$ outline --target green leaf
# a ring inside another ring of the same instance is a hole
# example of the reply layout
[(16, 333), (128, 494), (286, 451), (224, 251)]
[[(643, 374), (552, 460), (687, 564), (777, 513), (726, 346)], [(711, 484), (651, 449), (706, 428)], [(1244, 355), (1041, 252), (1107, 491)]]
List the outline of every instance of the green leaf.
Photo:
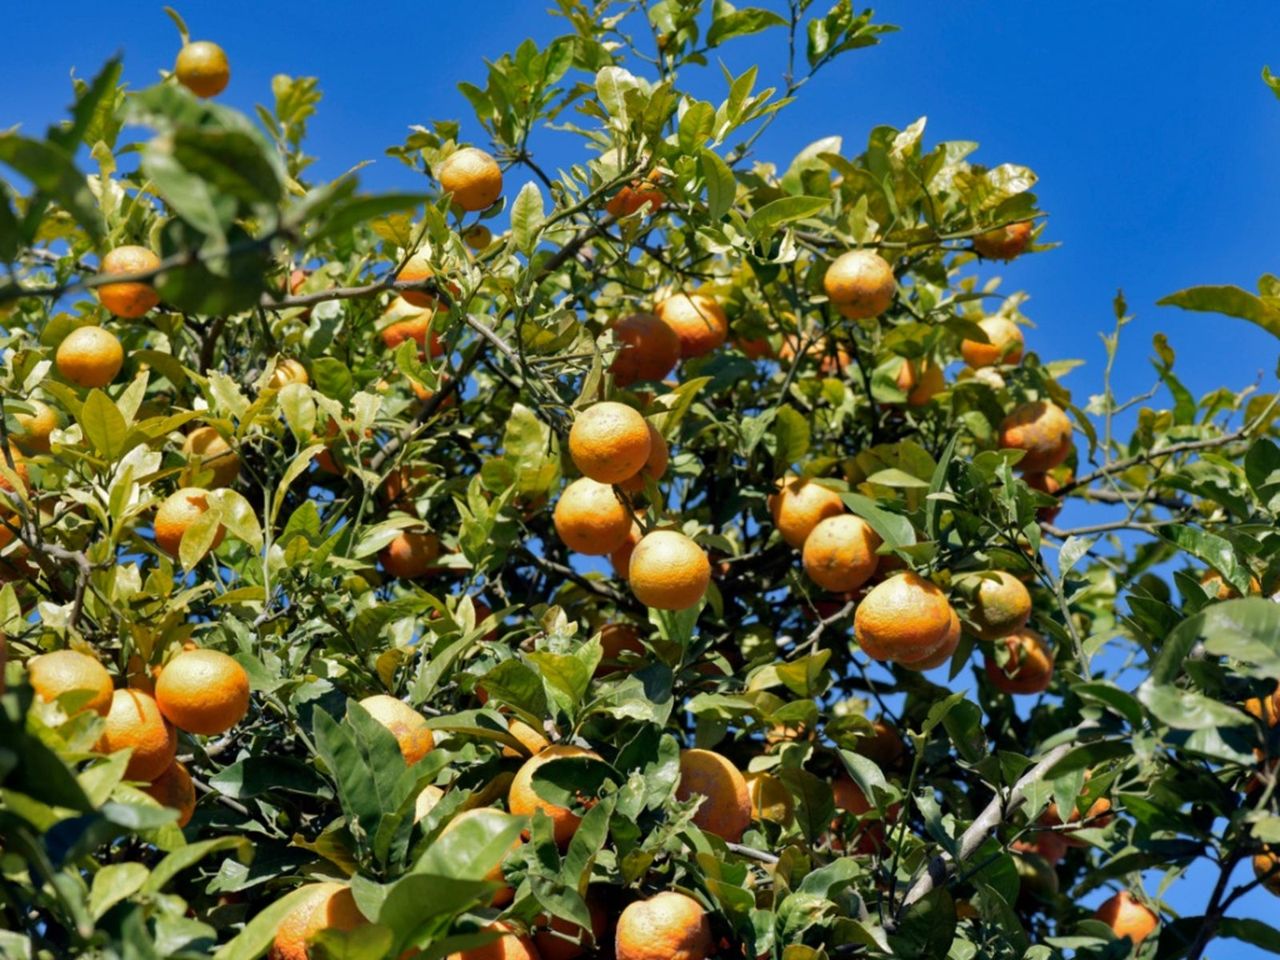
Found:
[(194, 865), (211, 853), (226, 850), (236, 850), (238, 860), (248, 863), (253, 857), (253, 846), (248, 839), (238, 836), (224, 836), (216, 838), (187, 844), (164, 857), (154, 868), (142, 889), (147, 894), (157, 894), (162, 892), (166, 885), (178, 874)]
[(896, 928), (888, 937), (895, 957), (946, 957), (956, 932), (956, 914), (954, 901), (945, 887), (938, 887), (911, 905), (904, 911)]
[(109, 461), (116, 461), (124, 452), (128, 426), (118, 408), (102, 390), (94, 388), (90, 393), (81, 409), (78, 420), (84, 433), (99, 454)]
[(747, 223), (748, 233), (758, 241), (768, 239), (784, 224), (804, 219), (812, 216), (826, 209), (830, 203), (829, 198), (802, 196), (795, 197), (783, 197), (768, 203), (752, 214)]
[(775, 465), (781, 468), (798, 462), (807, 454), (810, 447), (811, 435), (808, 421), (801, 413), (789, 406), (784, 406), (778, 409), (772, 428), (776, 442)]
[(527, 256), (531, 255), (537, 245), (541, 227), (545, 219), (543, 196), (537, 184), (531, 180), (523, 186), (512, 205), (511, 212), (511, 224), (512, 236), (516, 249)]
[(1218, 932), (1220, 936), (1227, 936), (1250, 944), (1273, 954), (1280, 953), (1280, 930), (1258, 919), (1242, 917), (1224, 917), (1219, 921)]
[(1157, 718), (1174, 729), (1196, 730), (1208, 727), (1239, 727), (1251, 725), (1251, 720), (1243, 711), (1199, 693), (1166, 684), (1154, 683), (1149, 679), (1139, 687), (1138, 698)]
[(176, 132), (171, 141), (172, 155), (178, 163), (221, 193), (233, 196), (247, 204), (275, 205), (283, 195), (280, 173), (257, 138), (243, 131), (184, 127)]
[(1188, 288), (1169, 295), (1157, 301), (1158, 305), (1176, 306), (1186, 310), (1221, 314), (1249, 321), (1280, 337), (1280, 308), (1237, 286), (1229, 285), (1212, 286), (1207, 285)]
[(732, 38), (754, 34), (775, 26), (786, 26), (788, 21), (775, 12), (760, 8), (748, 8), (735, 11), (730, 4), (717, 0), (714, 10), (712, 23), (707, 33), (706, 40), (707, 47), (714, 47)]
[(349, 368), (341, 360), (326, 356), (318, 358), (312, 362), (311, 373), (316, 389), (321, 393), (345, 404), (354, 395), (356, 388), (355, 380)]
[(89, 895), (89, 910), (95, 919), (100, 919), (111, 907), (139, 891), (147, 881), (149, 871), (145, 865), (137, 862), (124, 862), (105, 865), (95, 873)]
[(241, 932), (214, 953), (213, 960), (255, 960), (265, 954), (270, 947), (281, 922), (293, 909), (312, 896), (319, 884), (307, 884), (296, 889), (257, 912)]
[(706, 182), (707, 192), (708, 218), (714, 223), (719, 222), (732, 208), (736, 199), (737, 183), (732, 170), (722, 158), (711, 150), (703, 149), (699, 153), (702, 175)]
[(71, 155), (65, 150), (52, 144), (23, 137), (11, 132), (0, 134), (0, 161), (10, 166), (32, 183), (40, 193), (54, 200), (70, 214), (96, 244), (104, 236), (105, 228), (97, 202), (85, 178), (75, 166)]
[(907, 518), (880, 508), (874, 500), (857, 493), (842, 493), (841, 498), (851, 511), (864, 519), (890, 548), (897, 549), (914, 545), (916, 541), (914, 529)]
[(1217, 571), (1243, 595), (1250, 590), (1250, 573), (1248, 567), (1237, 561), (1235, 549), (1229, 541), (1212, 533), (1184, 524), (1165, 524), (1156, 531), (1159, 536), (1206, 563)]

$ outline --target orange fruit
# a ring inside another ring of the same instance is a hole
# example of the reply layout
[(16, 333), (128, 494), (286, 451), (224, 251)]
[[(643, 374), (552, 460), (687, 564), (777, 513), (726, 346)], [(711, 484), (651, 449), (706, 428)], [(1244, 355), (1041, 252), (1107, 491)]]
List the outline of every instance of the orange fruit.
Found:
[(1006, 225), (980, 234), (973, 239), (974, 250), (981, 256), (988, 259), (1011, 260), (1026, 251), (1032, 240), (1033, 222), (1027, 221)]
[(629, 493), (638, 493), (643, 491), (647, 479), (660, 480), (665, 473), (669, 463), (670, 453), (666, 441), (651, 423), (646, 422), (650, 441), (650, 451), (643, 467), (631, 476), (617, 483), (620, 488)]
[(576, 960), (592, 948), (602, 944), (608, 928), (610, 918), (596, 898), (589, 893), (585, 899), (591, 921), (589, 930), (557, 917), (538, 916), (535, 921), (534, 944), (540, 960)]
[(12, 435), (12, 439), (23, 452), (29, 455), (48, 453), (51, 447), (51, 434), (59, 425), (58, 415), (51, 407), (39, 400), (27, 399), (24, 401), (32, 407), (32, 413), (14, 412), (14, 418), (20, 429)]
[(386, 694), (376, 694), (364, 698), (358, 703), (375, 720), (390, 731), (395, 738), (406, 763), (412, 766), (428, 754), (434, 746), (434, 738), (425, 718), (413, 708), (404, 702)]
[(904, 360), (896, 379), (896, 385), (907, 394), (907, 405), (914, 407), (926, 406), (935, 395), (943, 391), (946, 385), (944, 373), (941, 367), (928, 359)]
[(891, 768), (896, 766), (906, 757), (906, 744), (896, 730), (882, 719), (878, 719), (873, 722), (872, 733), (860, 736), (856, 739), (855, 748), (857, 753), (870, 759), (882, 768)]
[(1267, 847), (1264, 851), (1255, 855), (1252, 862), (1255, 877), (1262, 882), (1264, 887), (1274, 895), (1280, 896), (1280, 857), (1271, 847)]
[(193, 814), (197, 799), (193, 782), (187, 769), (181, 762), (174, 760), (166, 770), (143, 790), (163, 806), (177, 810), (179, 814), (177, 822), (178, 827), (185, 827), (189, 822)]
[(988, 343), (964, 338), (961, 344), (961, 354), (968, 366), (975, 369), (1002, 364), (1015, 365), (1020, 361), (1025, 343), (1021, 329), (1009, 319), (998, 316), (991, 316), (979, 321), (978, 325), (986, 335)]
[[(831, 783), (835, 808), (855, 818), (859, 818), (871, 812), (874, 808), (859, 786), (850, 778), (842, 774)], [(872, 820), (860, 825), (853, 834), (852, 845), (852, 853), (867, 855), (876, 854), (885, 843), (886, 834), (884, 822), (877, 820)], [(833, 831), (839, 828), (841, 819), (838, 815), (831, 825)]]
[(443, 191), (452, 194), (452, 202), (465, 211), (472, 212), (483, 210), (494, 204), (502, 193), (503, 177), (500, 167), (492, 156), (485, 151), (472, 147), (467, 147), (458, 150), (445, 159), (435, 173)]
[(415, 807), (414, 822), (417, 823), (425, 819), (444, 796), (444, 790), (434, 785), (428, 785), (422, 789), (415, 800)]
[(668, 530), (655, 530), (644, 536), (633, 550), (629, 565), (628, 578), (631, 589), (636, 598), (647, 607), (668, 610), (683, 610), (694, 606), (703, 598), (710, 581), (710, 564), (706, 553), (696, 542), (679, 532)]
[(266, 386), (271, 389), (279, 390), (290, 384), (296, 383), (305, 385), (309, 383), (309, 376), (305, 367), (300, 361), (292, 358), (281, 358), (276, 361)]
[(709, 920), (701, 905), (691, 897), (675, 891), (664, 891), (648, 899), (629, 904), (619, 916), (615, 934), (615, 960), (707, 960), (714, 948)]
[(1274, 727), (1280, 724), (1280, 683), (1278, 683), (1272, 694), (1262, 698), (1249, 698), (1243, 705), (1245, 711), (1270, 727)]
[(1129, 891), (1121, 891), (1110, 898), (1099, 907), (1094, 916), (1111, 928), (1118, 938), (1128, 937), (1136, 946), (1154, 931), (1158, 923), (1158, 916), (1144, 905), (1133, 898)]
[[(1202, 586), (1213, 587), (1216, 583), (1216, 600), (1238, 599), (1241, 595), (1237, 588), (1225, 579), (1216, 570), (1208, 569), (1202, 575), (1199, 582)], [(1255, 575), (1250, 577), (1249, 595), (1259, 595), (1262, 591), (1260, 582)], [(22, 475), (25, 482), (26, 477), (24, 472)], [(1, 481), (0, 486), (5, 486)]]
[(769, 340), (764, 337), (740, 337), (735, 340), (735, 344), (749, 360), (759, 360), (774, 357), (774, 350)]
[(1051, 865), (1057, 864), (1065, 857), (1068, 844), (1059, 834), (1048, 830), (1036, 832), (1034, 841), (1018, 841), (1012, 844), (1012, 849), (1019, 852), (1036, 854), (1042, 858)]
[[(114, 283), (106, 283), (96, 288), (96, 294), (103, 307), (115, 316), (127, 319), (136, 319), (142, 317), (160, 302), (160, 296), (149, 281), (125, 281)], [(125, 245), (112, 250), (103, 257), (100, 268), (100, 275), (109, 276), (137, 275), (157, 270), (161, 264), (160, 258), (148, 248), (134, 245)]]
[[(53, 701), (67, 693), (78, 692), (82, 694), (82, 702), (75, 712), (90, 710), (105, 717), (111, 708), (113, 697), (113, 686), (111, 676), (99, 661), (86, 654), (71, 650), (59, 650), (33, 657), (27, 664), (28, 679), (35, 692), (45, 701)], [(84, 693), (90, 694), (86, 699)]]
[[(29, 489), (30, 481), (29, 472), (20, 451), (10, 445), (9, 452), (13, 460), (13, 471), (23, 489)], [(18, 492), (7, 477), (0, 475), (0, 490), (12, 493)], [(5, 545), (13, 539), (13, 532), (6, 527), (2, 527), (8, 537), (1, 546)], [(0, 499), (0, 509), (5, 509), (10, 502), (8, 497)], [(9, 518), (9, 522), (15, 526), (21, 524), (16, 515)], [(7, 466), (2, 453), (0, 453), (0, 465)], [(10, 512), (6, 509), (5, 513)]]
[[(430, 357), (435, 358), (443, 354), (445, 348), (435, 331), (431, 329), (434, 312), (434, 301), (430, 295), (408, 290), (404, 295), (394, 298), (383, 313), (383, 321), (389, 321), (378, 333), (387, 349), (394, 350), (407, 340), (415, 340), (419, 346), (420, 353), (425, 352), (429, 341)], [(422, 279), (404, 277), (413, 263), (412, 259), (397, 279)], [(430, 301), (427, 305), (419, 305), (416, 298), (425, 297)], [(425, 275), (431, 275), (428, 267)]]
[(746, 782), (741, 772), (723, 756), (710, 750), (691, 749), (680, 752), (680, 777), (675, 797), (682, 802), (698, 796), (705, 798), (693, 817), (694, 825), (729, 842), (739, 842), (752, 819), (751, 802)]
[(789, 476), (778, 482), (778, 491), (768, 497), (768, 506), (775, 525), (786, 542), (797, 549), (802, 548), (808, 537), (822, 520), (845, 513), (844, 504), (837, 492), (810, 479), (793, 476)]
[(475, 251), (482, 251), (488, 248), (493, 242), (493, 236), (491, 230), (483, 224), (476, 224), (466, 230), (462, 235), (463, 240), (469, 248)]
[[(208, 509), (207, 491), (201, 488), (187, 487), (178, 490), (163, 501), (157, 510), (154, 522), (154, 534), (156, 545), (172, 556), (177, 557), (184, 534)], [(225, 536), (225, 526), (219, 525), (210, 549), (216, 549)]]
[(947, 638), (951, 625), (952, 610), (945, 595), (936, 585), (912, 572), (904, 572), (896, 575), (875, 586), (857, 606), (854, 621), (855, 638), (866, 653), (875, 660), (919, 661), (935, 653)]
[(155, 698), (164, 717), (181, 730), (206, 736), (220, 734), (232, 728), (243, 719), (248, 710), (250, 695), (249, 679), (245, 670), (235, 659), (220, 651), (205, 648), (181, 652), (165, 666), (156, 682)]
[[(1051, 496), (1056, 496), (1063, 485), (1053, 474), (1041, 472), (1024, 473), (1022, 480), (1033, 489)], [(1044, 523), (1053, 523), (1062, 509), (1060, 499), (1058, 506), (1040, 507), (1037, 511), (1037, 519)]]
[(614, 622), (604, 624), (599, 630), (602, 656), (593, 676), (600, 677), (614, 673), (621, 669), (619, 661), (623, 653), (632, 653), (642, 656), (647, 652), (641, 640), (637, 628), (631, 624)]
[(673, 327), (656, 315), (649, 313), (637, 313), (625, 317), (613, 324), (612, 328), (617, 338), (623, 345), (610, 367), (618, 386), (625, 388), (638, 381), (660, 381), (674, 369), (681, 356), (681, 340)]
[(154, 698), (142, 691), (126, 689), (119, 689), (114, 691), (98, 747), (99, 752), (113, 753), (126, 748), (133, 749), (126, 767), (125, 776), (129, 780), (151, 781), (160, 776), (176, 758), (176, 730), (166, 721)]
[(745, 778), (750, 799), (753, 819), (766, 820), (785, 824), (790, 822), (794, 815), (794, 801), (788, 789), (782, 781), (768, 774), (762, 773), (749, 773)]
[[(434, 295), (426, 290), (403, 290), (388, 306), (383, 316), (390, 314), (394, 316), (408, 315), (413, 308), (424, 309), (434, 309), (437, 301)], [(435, 275), (427, 254), (418, 250), (407, 260), (396, 275), (396, 281), (404, 283), (414, 283), (427, 280)]]
[(834, 592), (849, 592), (863, 585), (876, 571), (879, 561), (876, 551), (883, 541), (865, 520), (851, 514), (841, 514), (824, 518), (815, 525), (803, 544), (803, 567), (810, 578), (823, 589)]
[(677, 293), (658, 304), (655, 310), (657, 316), (675, 332), (680, 342), (681, 357), (686, 359), (703, 356), (722, 346), (727, 338), (729, 330), (728, 321), (724, 311), (716, 301), (706, 295)]
[(403, 579), (415, 579), (423, 577), (434, 571), (442, 549), (438, 537), (434, 532), (403, 530), (379, 552), (379, 559), (384, 569), (389, 575)]
[(577, 415), (569, 434), (569, 450), (574, 463), (585, 476), (602, 484), (618, 483), (635, 475), (645, 466), (651, 451), (651, 428), (639, 412), (623, 403), (605, 401), (592, 405)]
[(240, 468), (239, 457), (227, 441), (214, 427), (208, 425), (195, 428), (184, 440), (182, 451), (188, 461), (186, 476), (198, 476), (201, 472), (212, 471), (212, 476), (208, 485), (211, 489), (233, 485), (239, 474)]
[(1031, 630), (1023, 628), (995, 642), (1004, 644), (1011, 657), (1002, 668), (992, 655), (988, 655), (985, 666), (986, 672), (994, 686), (1001, 691), (1012, 694), (1033, 694), (1042, 692), (1047, 689), (1052, 679), (1053, 669), (1052, 653), (1040, 635)]
[[(1080, 823), (1083, 819), (1087, 827), (1102, 827), (1110, 823), (1113, 818), (1109, 814), (1113, 806), (1107, 797), (1099, 796), (1092, 803), (1083, 818), (1077, 805), (1072, 807), (1067, 823), (1072, 824)], [(1043, 827), (1056, 828), (1064, 826), (1056, 800), (1050, 803), (1042, 815), (1039, 822)], [(1069, 832), (1053, 834), (1066, 846), (1083, 846), (1082, 842), (1072, 837)], [(1091, 780), (1091, 771), (1085, 771), (1085, 782)]]
[[(455, 815), (441, 831), (441, 837), (460, 826), (469, 820), (500, 812), (494, 807), (476, 807), (464, 811)], [(490, 901), (491, 906), (500, 907), (510, 903), (514, 897), (514, 890), (509, 886), (505, 886), (497, 890)], [(504, 883), (504, 875), (501, 863), (498, 863), (485, 875), (484, 879), (496, 883)], [(511, 843), (508, 854), (519, 849), (521, 844), (518, 838)]]
[(224, 50), (215, 43), (207, 41), (197, 41), (185, 44), (177, 56), (174, 72), (180, 83), (201, 98), (208, 98), (216, 95), (226, 88), (230, 77), (229, 64)]
[(885, 312), (892, 303), (897, 287), (891, 264), (872, 250), (853, 250), (842, 254), (828, 267), (823, 279), (824, 290), (831, 302), (843, 316), (852, 319), (867, 319), (876, 317)]
[(81, 326), (70, 332), (59, 345), (55, 353), (55, 365), (59, 374), (65, 379), (78, 386), (88, 388), (101, 388), (110, 384), (121, 370), (124, 359), (123, 346), (115, 335), (101, 327), (93, 326)]
[(328, 929), (349, 931), (368, 923), (356, 904), (350, 888), (344, 884), (326, 882), (314, 885), (312, 892), (290, 911), (280, 923), (267, 956), (268, 960), (309, 960), (311, 953), (308, 947), (309, 942), (319, 931)]
[[(540, 731), (518, 719), (511, 719), (508, 725), (508, 732), (525, 747), (529, 755), (536, 755), (546, 749), (551, 744), (548, 740)], [(503, 757), (521, 758), (526, 755), (509, 745), (505, 745), (502, 751)]]
[(553, 513), (553, 521), (558, 536), (569, 549), (588, 555), (603, 555), (611, 553), (623, 545), (631, 529), (632, 519), (626, 507), (619, 499), (610, 485), (584, 477), (570, 483), (562, 493)]
[(1007, 571), (997, 570), (957, 578), (957, 585), (970, 599), (969, 616), (980, 639), (990, 641), (1009, 635), (1025, 626), (1031, 614), (1031, 596), (1022, 581)]
[(630, 530), (624, 542), (609, 554), (612, 568), (616, 577), (621, 580), (627, 580), (629, 576), (629, 568), (631, 556), (636, 546), (643, 537), (643, 531), (638, 523), (632, 521)]
[(556, 744), (548, 747), (524, 762), (510, 784), (507, 804), (509, 812), (516, 816), (531, 816), (539, 809), (552, 819), (555, 842), (562, 848), (566, 848), (582, 819), (569, 808), (561, 807), (544, 800), (535, 793), (532, 781), (534, 774), (539, 767), (550, 760), (575, 757), (590, 757), (599, 759), (598, 755), (592, 751), (568, 744)]
[(962, 637), (962, 627), (959, 617), (952, 608), (950, 615), (951, 619), (949, 628), (941, 644), (933, 653), (918, 659), (900, 661), (902, 666), (913, 671), (921, 672), (934, 669), (950, 661), (957, 648)]
[(662, 207), (666, 197), (655, 184), (662, 178), (660, 172), (654, 169), (643, 180), (637, 179), (619, 189), (605, 204), (605, 211), (616, 219), (632, 215), (640, 211), (647, 204), (651, 205), (647, 214), (652, 215)]
[(503, 922), (494, 922), (485, 929), (502, 933), (499, 937), (479, 946), (456, 952), (448, 956), (448, 960), (541, 960), (531, 940), (526, 936), (516, 933), (514, 928)]
[(1022, 404), (1006, 417), (999, 427), (998, 443), (1001, 448), (1020, 450), (1025, 454), (1017, 465), (1019, 470), (1031, 473), (1041, 473), (1052, 469), (1067, 459), (1073, 448), (1071, 421), (1060, 407), (1050, 401), (1035, 401)]

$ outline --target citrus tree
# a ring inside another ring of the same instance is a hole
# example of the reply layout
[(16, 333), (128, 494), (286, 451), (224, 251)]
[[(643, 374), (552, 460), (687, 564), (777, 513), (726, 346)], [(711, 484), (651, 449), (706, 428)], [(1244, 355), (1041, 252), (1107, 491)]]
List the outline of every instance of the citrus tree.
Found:
[[(558, 0), (563, 35), (501, 56), (463, 89), (475, 118), (421, 126), (388, 152), (417, 173), (419, 193), (367, 194), (353, 172), (326, 183), (311, 178), (305, 129), (321, 98), (316, 78), (278, 76), (253, 118), (216, 102), (231, 76), (220, 47), (182, 35), (173, 74), (145, 89), (125, 89), (118, 60), (76, 87), (71, 115), (42, 136), (0, 134), (0, 308), (4, 309), (0, 484), (4, 688), (0, 721), (0, 950), (6, 957), (455, 957), (470, 960), (942, 957), (1199, 957), (1216, 937), (1280, 952), (1280, 930), (1238, 906), (1257, 887), (1280, 893), (1277, 696), (1280, 472), (1276, 394), (1252, 387), (1195, 398), (1176, 377), (1174, 352), (1157, 336), (1153, 391), (1126, 399), (1110, 387), (1128, 308), (1117, 298), (1102, 394), (1072, 398), (1069, 362), (1039, 356), (1021, 302), (975, 269), (1042, 250), (1034, 173), (1013, 163), (977, 163), (972, 142), (927, 143), (923, 122), (873, 129), (864, 144), (818, 138), (792, 156), (760, 156), (759, 137), (816, 76), (894, 29), (842, 2), (737, 9), (722, 0)], [(1254, 295), (1231, 287), (1188, 288), (1170, 302), (1243, 316), (1279, 332), (1276, 279)], [(726, 47), (758, 33), (786, 48), (781, 82), (703, 69)], [(1199, 909), (1179, 916), (1161, 899), (1189, 870), (1209, 869)], [(575, 163), (547, 170), (536, 154), (549, 131), (575, 142)]]

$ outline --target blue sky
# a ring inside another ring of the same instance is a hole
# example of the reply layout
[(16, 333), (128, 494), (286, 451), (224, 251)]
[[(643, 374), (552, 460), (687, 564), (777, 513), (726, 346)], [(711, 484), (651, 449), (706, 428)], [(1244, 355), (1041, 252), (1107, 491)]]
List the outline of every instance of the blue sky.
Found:
[[(1261, 381), (1262, 389), (1275, 389), (1276, 340), (1245, 322), (1153, 306), (1161, 295), (1196, 283), (1236, 283), (1253, 290), (1258, 275), (1277, 268), (1274, 240), (1280, 209), (1273, 173), (1280, 140), (1280, 104), (1258, 77), (1264, 63), (1280, 68), (1280, 13), (1273, 2), (1240, 0), (1220, 6), (1177, 0), (1160, 3), (910, 3), (900, 0), (878, 6), (879, 18), (904, 27), (877, 48), (848, 56), (815, 80), (761, 141), (756, 155), (783, 164), (804, 145), (824, 135), (843, 135), (846, 153), (857, 153), (871, 127), (885, 122), (899, 127), (928, 115), (927, 139), (978, 140), (980, 163), (1019, 162), (1038, 171), (1041, 204), (1051, 215), (1044, 237), (1062, 247), (999, 269), (1008, 288), (1030, 291), (1028, 345), (1048, 358), (1077, 357), (1088, 362), (1065, 381), (1081, 405), (1100, 387), (1104, 354), (1097, 333), (1111, 328), (1111, 298), (1122, 287), (1137, 318), (1126, 330), (1115, 385), (1122, 398), (1152, 386), (1151, 336), (1165, 331), (1178, 355), (1178, 373), (1194, 392)], [(452, 4), (392, 2), (320, 6), (224, 0), (181, 5), (195, 38), (216, 39), (229, 53), (234, 77), (223, 101), (245, 109), (269, 101), (272, 74), (318, 75), (325, 95), (309, 141), (317, 175), (334, 176), (363, 159), (377, 162), (363, 174), (370, 188), (413, 188), (412, 174), (381, 151), (402, 140), (411, 124), (468, 116), (456, 80), (483, 81), (483, 59), (514, 48), (526, 35), (542, 42), (563, 31), (562, 22), (543, 16), (544, 0)], [(135, 86), (149, 85), (177, 54), (178, 38), (160, 4), (116, 3), (109, 14), (87, 0), (15, 5), (6, 12), (5, 68), (0, 73), (0, 129), (19, 124), (34, 132), (62, 114), (70, 98), (69, 72), (90, 75), (112, 52), (124, 51), (126, 78)], [(781, 75), (774, 35), (728, 48), (733, 72), (759, 62), (763, 83)], [(1212, 877), (1199, 871), (1168, 895), (1173, 907), (1193, 913)], [(570, 138), (534, 143), (540, 162), (553, 167), (575, 160)], [(1267, 916), (1276, 902), (1257, 892), (1239, 903), (1239, 915)], [(717, 71), (696, 82), (703, 96), (722, 92)], [(1236, 943), (1219, 949), (1243, 958), (1262, 954)]]

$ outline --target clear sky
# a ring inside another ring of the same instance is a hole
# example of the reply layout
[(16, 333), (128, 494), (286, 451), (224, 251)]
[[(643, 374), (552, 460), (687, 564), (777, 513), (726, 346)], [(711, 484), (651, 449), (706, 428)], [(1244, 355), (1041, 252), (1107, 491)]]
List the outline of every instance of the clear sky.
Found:
[[(1122, 287), (1138, 320), (1127, 328), (1115, 383), (1122, 398), (1152, 386), (1151, 336), (1164, 330), (1178, 354), (1178, 373), (1197, 395), (1218, 386), (1275, 388), (1276, 339), (1245, 322), (1153, 306), (1158, 297), (1194, 283), (1236, 283), (1252, 289), (1261, 273), (1280, 269), (1275, 244), (1280, 205), (1274, 170), (1280, 151), (1280, 103), (1258, 77), (1264, 63), (1280, 70), (1280, 10), (1274, 0), (1118, 2), (1027, 3), (1023, 0), (924, 3), (895, 0), (877, 6), (879, 18), (904, 28), (873, 49), (850, 55), (815, 80), (761, 141), (756, 156), (784, 164), (804, 145), (824, 135), (842, 135), (847, 155), (857, 153), (874, 124), (901, 126), (928, 115), (927, 138), (979, 141), (979, 163), (1019, 162), (1038, 171), (1041, 205), (1052, 215), (1044, 237), (1063, 246), (1002, 268), (1007, 288), (1031, 292), (1029, 346), (1048, 358), (1077, 357), (1088, 362), (1065, 381), (1081, 405), (1100, 388), (1103, 354), (1097, 334), (1111, 327), (1111, 300)], [(483, 59), (512, 49), (527, 35), (543, 42), (563, 31), (563, 22), (543, 15), (544, 0), (290, 4), (257, 0), (182, 3), (194, 39), (214, 39), (229, 51), (233, 81), (221, 100), (245, 109), (270, 101), (269, 79), (276, 73), (319, 76), (325, 96), (308, 142), (317, 175), (334, 176), (363, 159), (378, 161), (363, 176), (373, 188), (414, 187), (411, 173), (381, 151), (403, 139), (410, 125), (442, 118), (463, 118), (465, 136), (479, 135), (454, 82), (484, 80)], [(91, 75), (108, 55), (125, 52), (125, 77), (135, 86), (149, 85), (178, 52), (178, 37), (159, 2), (103, 4), (87, 0), (11, 4), (5, 12), (5, 58), (0, 73), (0, 129), (19, 124), (34, 132), (62, 115), (70, 99), (69, 73)], [(731, 70), (759, 62), (762, 82), (776, 83), (781, 69), (769, 34), (729, 49)], [(1206, 897), (1207, 873), (1196, 871), (1169, 896), (1173, 907), (1193, 914)], [(569, 137), (534, 145), (540, 161), (552, 167), (574, 161)], [(1276, 900), (1258, 892), (1238, 904), (1240, 915), (1274, 916)], [(1264, 954), (1233, 941), (1214, 950), (1242, 959)], [(705, 97), (722, 92), (717, 70), (697, 84)]]

